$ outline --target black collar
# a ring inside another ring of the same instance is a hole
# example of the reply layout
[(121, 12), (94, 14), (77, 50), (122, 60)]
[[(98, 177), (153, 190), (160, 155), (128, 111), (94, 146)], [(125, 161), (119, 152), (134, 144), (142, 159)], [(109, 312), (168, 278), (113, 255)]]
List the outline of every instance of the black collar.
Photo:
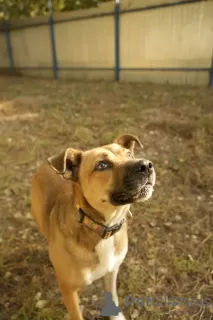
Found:
[(113, 235), (120, 230), (120, 229), (125, 221), (125, 219), (122, 219), (121, 222), (114, 225), (110, 227), (108, 227), (102, 224), (97, 222), (92, 219), (80, 208), (79, 209), (79, 222), (84, 224), (85, 225), (90, 229), (97, 233), (104, 239), (106, 239)]

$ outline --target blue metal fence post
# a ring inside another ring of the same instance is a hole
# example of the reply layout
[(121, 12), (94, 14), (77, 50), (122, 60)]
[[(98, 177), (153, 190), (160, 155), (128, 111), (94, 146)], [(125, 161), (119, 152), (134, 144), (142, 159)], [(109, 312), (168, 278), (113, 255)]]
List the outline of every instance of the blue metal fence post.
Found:
[(213, 51), (212, 54), (212, 61), (210, 75), (210, 85), (212, 88), (213, 84)]
[[(15, 67), (14, 62), (12, 49), (11, 42), (10, 31), (8, 23), (5, 18), (4, 16), (3, 18), (3, 24), (5, 33), (5, 37), (7, 46), (8, 56), (9, 58), (10, 72), (13, 73), (15, 72)], [(3, 13), (4, 15), (4, 12)]]
[(50, 0), (48, 0), (49, 18), (50, 36), (52, 52), (52, 58), (53, 68), (54, 78), (57, 79), (58, 79), (58, 71), (57, 60), (56, 47), (55, 38), (54, 25), (53, 14), (52, 5), (52, 1)]
[(118, 0), (116, 0), (115, 5), (114, 15), (115, 21), (115, 80), (118, 81), (119, 81), (120, 77), (120, 1)]

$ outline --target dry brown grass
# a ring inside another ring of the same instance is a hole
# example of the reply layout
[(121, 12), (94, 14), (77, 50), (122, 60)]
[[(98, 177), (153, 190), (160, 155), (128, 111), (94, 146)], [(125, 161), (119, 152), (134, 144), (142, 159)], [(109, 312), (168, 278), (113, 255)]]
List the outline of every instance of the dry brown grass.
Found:
[[(157, 173), (157, 185), (152, 200), (144, 204), (135, 205), (132, 210), (134, 217), (129, 226), (129, 252), (119, 275), (119, 294), (124, 308), (124, 297), (131, 294), (137, 297), (153, 296), (208, 297), (212, 299), (213, 293), (213, 154), (213, 90), (206, 88), (178, 87), (146, 84), (80, 83), (0, 77), (0, 205), (0, 320), (54, 320), (63, 319), (65, 312), (57, 286), (53, 270), (48, 259), (45, 240), (38, 234), (34, 222), (29, 216), (31, 176), (36, 167), (49, 156), (68, 146), (79, 148), (88, 148), (112, 141), (119, 133), (130, 132), (139, 136), (145, 147), (143, 154), (154, 162)], [(152, 307), (138, 308), (134, 305), (126, 309), (127, 314), (138, 319), (161, 320), (167, 319), (196, 320), (213, 318), (213, 307), (190, 307), (186, 308)], [(87, 312), (92, 312), (94, 308), (92, 301), (103, 293), (101, 280), (82, 291), (82, 304)], [(41, 299), (48, 300), (47, 307), (37, 310), (35, 296), (38, 292), (42, 293)]]

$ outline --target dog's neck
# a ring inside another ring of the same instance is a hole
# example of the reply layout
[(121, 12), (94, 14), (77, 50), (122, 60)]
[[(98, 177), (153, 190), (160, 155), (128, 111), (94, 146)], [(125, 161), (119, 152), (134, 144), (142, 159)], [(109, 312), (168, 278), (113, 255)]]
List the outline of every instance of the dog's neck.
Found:
[(94, 208), (87, 200), (82, 193), (81, 188), (79, 188), (78, 184), (75, 184), (73, 190), (75, 194), (75, 204), (77, 209), (81, 208), (82, 211), (89, 217), (96, 222), (104, 225), (108, 227), (118, 223), (122, 221), (126, 216), (130, 207), (130, 205), (118, 206), (104, 206), (100, 209)]
[(106, 218), (106, 222), (105, 222), (107, 226), (111, 226), (116, 224), (120, 222), (123, 219), (125, 219), (130, 208), (130, 205), (125, 205), (123, 206), (115, 207), (115, 210), (111, 213), (110, 217)]
[(76, 184), (73, 190), (75, 194), (75, 203), (77, 210), (81, 209), (88, 217), (94, 221), (99, 224), (101, 224), (107, 227), (110, 227), (121, 222), (124, 218), (125, 219), (128, 212), (130, 208), (130, 205), (118, 206), (103, 206), (102, 209), (95, 209), (87, 200), (83, 195), (81, 190), (78, 186), (77, 184)]
[(122, 206), (114, 207), (112, 211), (104, 212), (100, 212), (90, 206), (90, 204), (84, 198), (84, 201), (81, 201), (81, 204), (77, 204), (77, 208), (82, 210), (89, 217), (96, 222), (104, 225), (108, 227), (109, 227), (121, 222), (124, 218), (125, 219), (130, 207), (130, 205), (126, 205)]

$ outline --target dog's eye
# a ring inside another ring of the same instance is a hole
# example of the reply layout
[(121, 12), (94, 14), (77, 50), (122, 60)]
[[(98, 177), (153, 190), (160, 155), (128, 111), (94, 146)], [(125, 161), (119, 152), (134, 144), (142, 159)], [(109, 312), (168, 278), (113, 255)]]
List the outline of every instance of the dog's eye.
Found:
[(133, 157), (131, 152), (128, 152), (127, 155), (127, 157), (132, 158)]
[(97, 162), (97, 163), (95, 167), (95, 170), (103, 170), (107, 169), (111, 167), (111, 163), (107, 161), (101, 161)]

